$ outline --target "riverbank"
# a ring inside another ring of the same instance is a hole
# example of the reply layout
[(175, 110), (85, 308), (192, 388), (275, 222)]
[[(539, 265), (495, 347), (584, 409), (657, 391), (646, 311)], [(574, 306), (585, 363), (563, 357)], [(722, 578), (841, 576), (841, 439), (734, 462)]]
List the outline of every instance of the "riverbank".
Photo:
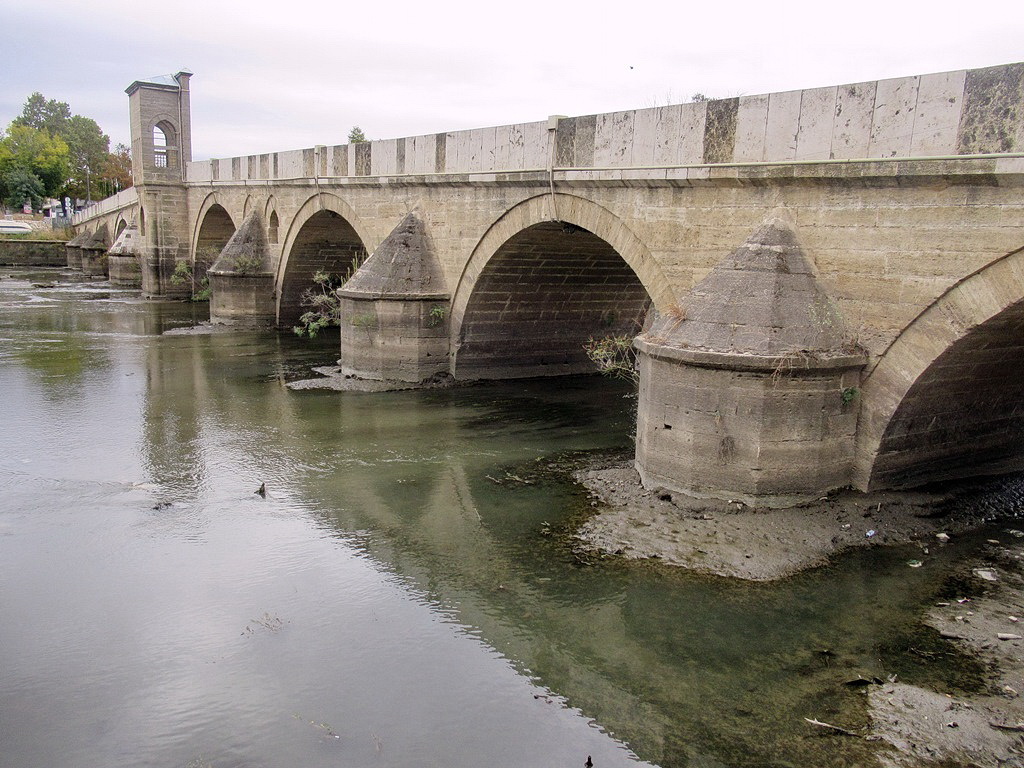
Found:
[(839, 491), (810, 504), (787, 509), (755, 509), (741, 503), (691, 497), (643, 488), (630, 460), (619, 460), (575, 471), (572, 477), (586, 489), (597, 512), (574, 535), (579, 548), (631, 559), (654, 559), (702, 573), (758, 581), (779, 579), (825, 563), (833, 556), (852, 547), (906, 544), (917, 544), (925, 561), (929, 547), (942, 544), (938, 535), (953, 536), (978, 527), (998, 514), (1007, 517), (1024, 512), (1024, 479), (999, 479), (965, 483), (940, 490), (864, 494), (851, 491)]
[(812, 504), (785, 510), (757, 510), (738, 503), (703, 500), (641, 488), (631, 461), (619, 459), (575, 471), (573, 478), (587, 490), (596, 513), (574, 534), (574, 546), (582, 553), (649, 559), (703, 573), (756, 581), (777, 580), (825, 563), (843, 551), (855, 547), (910, 545), (918, 547), (907, 567), (927, 567), (930, 554), (959, 536), (987, 524), (1005, 523), (977, 555), (946, 576), (951, 596), (935, 602), (922, 618), (959, 652), (987, 671), (979, 692), (938, 692), (891, 678), (864, 680), (869, 727), (849, 730), (843, 723), (807, 723), (831, 738), (854, 738), (880, 742), (879, 762), (889, 768), (916, 768), (920, 766), (1024, 766), (1024, 564), (1024, 525), (1013, 520), (1024, 511), (1024, 477), (985, 479), (927, 492), (835, 493)]

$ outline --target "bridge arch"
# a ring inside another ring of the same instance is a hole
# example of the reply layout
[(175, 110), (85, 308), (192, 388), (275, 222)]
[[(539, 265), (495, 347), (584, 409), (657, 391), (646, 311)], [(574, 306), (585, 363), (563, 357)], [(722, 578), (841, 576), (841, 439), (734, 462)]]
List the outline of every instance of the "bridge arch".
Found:
[(226, 208), (219, 200), (215, 192), (206, 197), (200, 208), (196, 221), (191, 250), (194, 280), (198, 282), (205, 276), (206, 271), (216, 260), (222, 250), (236, 230), (236, 225)]
[(859, 421), (854, 486), (862, 490), (919, 486), (932, 481), (1015, 470), (1024, 467), (1024, 357), (1024, 248), (1018, 249), (956, 283), (919, 315), (883, 353), (864, 380), (861, 389), (863, 405)]
[(589, 337), (637, 334), (650, 305), (663, 308), (675, 301), (670, 286), (648, 250), (620, 219), (606, 209), (582, 197), (558, 193), (555, 200), (558, 221), (551, 220), (551, 195), (542, 195), (523, 201), (496, 220), (478, 243), (458, 283), (452, 303), (451, 326), (452, 373), (459, 378), (501, 378), (565, 374), (592, 370), (583, 348)]
[(302, 306), (302, 295), (306, 289), (313, 286), (312, 276), (316, 271), (321, 270), (340, 277), (346, 274), (353, 262), (361, 262), (368, 253), (366, 231), (353, 209), (343, 200), (330, 192), (310, 196), (299, 209), (290, 223), (281, 250), (282, 255), (276, 276), (277, 316), (278, 325), (285, 326), (295, 324), (304, 310)]

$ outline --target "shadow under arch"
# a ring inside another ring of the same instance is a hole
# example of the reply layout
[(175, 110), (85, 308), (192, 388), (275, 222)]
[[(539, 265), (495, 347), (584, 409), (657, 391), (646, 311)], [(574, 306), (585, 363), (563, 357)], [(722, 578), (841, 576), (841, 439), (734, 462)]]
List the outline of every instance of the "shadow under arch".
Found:
[(310, 196), (298, 210), (289, 223), (281, 248), (281, 256), (275, 279), (277, 325), (284, 326), (296, 323), (302, 312), (301, 297), (304, 290), (313, 285), (312, 275), (317, 269), (340, 275), (344, 273), (354, 260), (362, 261), (369, 252), (366, 228), (349, 204), (331, 193), (323, 193)]
[(208, 270), (216, 261), (220, 253), (237, 229), (235, 221), (224, 206), (219, 202), (215, 193), (211, 193), (204, 201), (197, 216), (191, 251), (191, 286), (193, 295), (200, 291)]
[(593, 371), (583, 348), (589, 338), (637, 334), (649, 306), (662, 310), (675, 301), (673, 291), (653, 256), (623, 221), (606, 209), (582, 197), (558, 193), (556, 200), (559, 221), (550, 220), (550, 194), (523, 200), (496, 220), (477, 244), (457, 284), (451, 308), (451, 372), (458, 378), (507, 378), (554, 375)]
[[(200, 248), (216, 248), (218, 254), (237, 227), (236, 222), (241, 220), (237, 212), (235, 216), (231, 215), (226, 206), (219, 198), (216, 192), (211, 192), (204, 199), (198, 210), (198, 213), (194, 221), (190, 253), (193, 263), (199, 261)], [(217, 258), (215, 254), (210, 263)]]
[(916, 317), (880, 357), (862, 383), (853, 486), (863, 491), (920, 486), (929, 482), (1012, 471), (1024, 467), (1024, 327), (1024, 248), (1017, 249), (959, 281)]

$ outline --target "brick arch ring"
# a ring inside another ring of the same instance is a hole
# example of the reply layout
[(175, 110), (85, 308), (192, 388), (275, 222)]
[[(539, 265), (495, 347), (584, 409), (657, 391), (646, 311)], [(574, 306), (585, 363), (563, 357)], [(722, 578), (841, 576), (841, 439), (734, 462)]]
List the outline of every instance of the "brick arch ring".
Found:
[(976, 328), (1012, 306), (1024, 301), (1024, 248), (1020, 248), (967, 276), (951, 287), (913, 320), (885, 351), (868, 373), (861, 386), (862, 408), (858, 424), (853, 486), (862, 491), (873, 490), (875, 462), (887, 429), (907, 394), (916, 382), (945, 351)]
[[(622, 220), (605, 208), (583, 197), (561, 193), (555, 193), (558, 220), (581, 227), (607, 242), (631, 268), (652, 299), (655, 309), (661, 311), (676, 301), (676, 297), (660, 266), (643, 243)], [(524, 200), (508, 210), (492, 224), (477, 244), (461, 274), (452, 299), (451, 320), (451, 337), (453, 341), (459, 338), (466, 310), (475, 287), (490, 260), (507, 241), (529, 227), (551, 221), (549, 193)]]
[[(373, 249), (378, 243), (369, 239), (366, 226), (359, 218), (352, 207), (340, 197), (328, 192), (313, 194), (300, 206), (287, 226), (287, 232), (281, 243), (281, 255), (275, 278), (276, 314), (280, 317), (280, 305), (288, 262), (297, 239), (305, 223), (318, 213), (328, 210), (340, 215), (354, 230), (368, 253), (372, 253)], [(279, 206), (280, 201), (275, 199), (275, 209), (279, 217), (279, 225), (283, 230), (284, 217)]]

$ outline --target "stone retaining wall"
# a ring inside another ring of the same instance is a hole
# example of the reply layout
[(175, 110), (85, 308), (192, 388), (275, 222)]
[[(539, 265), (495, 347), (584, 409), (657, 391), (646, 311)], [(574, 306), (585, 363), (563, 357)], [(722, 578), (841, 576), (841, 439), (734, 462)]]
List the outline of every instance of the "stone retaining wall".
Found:
[(65, 243), (61, 241), (43, 240), (0, 240), (0, 266), (42, 266), (65, 267), (66, 263)]

